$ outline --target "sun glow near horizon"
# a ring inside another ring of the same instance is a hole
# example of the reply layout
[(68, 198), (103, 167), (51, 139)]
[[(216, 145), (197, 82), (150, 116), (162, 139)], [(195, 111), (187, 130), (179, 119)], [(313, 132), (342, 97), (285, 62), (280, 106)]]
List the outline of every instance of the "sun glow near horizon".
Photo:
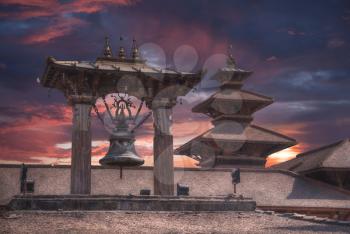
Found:
[(299, 144), (286, 149), (285, 149), (270, 155), (269, 157), (268, 155), (267, 161), (265, 165), (265, 167), (270, 167), (276, 164), (278, 164), (292, 159), (296, 157), (296, 155), (302, 152), (301, 146)]
[[(299, 144), (275, 153), (267, 157), (267, 161), (265, 167), (270, 167), (277, 164), (287, 161), (294, 158), (298, 154), (302, 152), (305, 147)], [(33, 164), (40, 164), (63, 165), (70, 165), (70, 156), (69, 152), (71, 149), (71, 142), (57, 143), (55, 147), (60, 149), (66, 151), (66, 157), (58, 158), (46, 156), (47, 157), (31, 157), (39, 162)], [(92, 165), (99, 165), (98, 160), (104, 156), (103, 152), (108, 149), (108, 141), (92, 141)], [(197, 161), (189, 157), (185, 156), (174, 155), (174, 167), (185, 167), (190, 168), (192, 167), (197, 168)], [(146, 143), (147, 149), (137, 147), (140, 146), (140, 143), (135, 145), (144, 156), (145, 162), (144, 166), (153, 166), (152, 145)], [(17, 161), (8, 160), (1, 160), (1, 163), (17, 163)], [(147, 142), (142, 141), (141, 146), (142, 144)], [(148, 138), (143, 140), (149, 140)]]

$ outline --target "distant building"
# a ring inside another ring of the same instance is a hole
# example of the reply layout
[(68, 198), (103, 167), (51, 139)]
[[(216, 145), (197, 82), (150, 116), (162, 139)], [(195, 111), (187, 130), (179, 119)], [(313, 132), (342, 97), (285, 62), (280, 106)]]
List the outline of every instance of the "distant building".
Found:
[(344, 189), (350, 190), (350, 139), (346, 139), (332, 144), (328, 145), (303, 153), (297, 155), (296, 158), (290, 160), (273, 166), (272, 168), (282, 169), (296, 172), (300, 174), (308, 177), (314, 179), (333, 185), (337, 186)]

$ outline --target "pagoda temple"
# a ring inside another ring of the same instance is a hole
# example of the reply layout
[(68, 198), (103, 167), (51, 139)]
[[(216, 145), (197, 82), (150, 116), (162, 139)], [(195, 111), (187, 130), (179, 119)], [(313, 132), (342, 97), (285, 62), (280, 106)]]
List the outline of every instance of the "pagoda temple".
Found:
[(289, 147), (295, 145), (296, 141), (279, 133), (251, 124), (253, 117), (253, 113), (273, 103), (273, 99), (269, 97), (241, 89), (244, 81), (253, 73), (236, 67), (236, 63), (231, 53), (228, 57), (226, 67), (221, 69), (212, 77), (220, 83), (220, 89), (212, 95), (206, 100), (193, 107), (192, 111), (196, 113), (202, 113), (212, 118), (213, 128), (196, 137), (175, 150), (175, 154), (186, 155), (191, 157), (199, 161), (199, 166), (206, 168), (253, 167), (264, 167), (267, 156), (271, 154)]

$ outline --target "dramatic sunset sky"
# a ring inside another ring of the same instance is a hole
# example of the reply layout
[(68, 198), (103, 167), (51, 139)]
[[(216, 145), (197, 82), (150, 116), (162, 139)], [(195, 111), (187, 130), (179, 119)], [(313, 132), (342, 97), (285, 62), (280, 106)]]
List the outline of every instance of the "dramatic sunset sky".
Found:
[[(253, 115), (255, 124), (280, 132), (297, 140), (298, 145), (270, 157), (268, 164), (286, 160), (303, 151), (350, 136), (350, 0), (311, 1), (301, 0), (282, 1), (244, 0), (240, 1), (200, 0), (135, 0), (0, 0), (0, 129), (0, 163), (21, 163), (66, 164), (70, 161), (71, 110), (62, 94), (53, 90), (48, 96), (48, 90), (37, 84), (36, 79), (42, 75), (47, 57), (52, 56), (59, 60), (93, 60), (101, 54), (105, 34), (110, 36), (113, 50), (117, 50), (120, 36), (124, 37), (125, 46), (130, 46), (132, 37), (136, 37), (146, 59), (155, 63), (162, 61), (169, 66), (174, 65), (174, 54), (186, 48), (199, 56), (197, 62), (192, 66), (194, 70), (201, 69), (218, 54), (226, 54), (226, 48), (231, 44), (239, 67), (255, 72), (246, 82), (243, 88), (273, 97), (276, 102)], [(214, 91), (215, 87), (203, 85), (196, 94), (184, 98), (184, 104), (174, 109), (174, 126), (175, 146), (182, 144), (211, 127), (209, 119), (199, 114), (191, 114), (190, 108)], [(145, 157), (147, 166), (152, 163), (152, 124), (150, 119), (139, 132), (136, 143), (139, 153)], [(97, 164), (98, 160), (106, 151), (108, 134), (93, 115), (93, 163)], [(194, 162), (175, 156), (176, 166), (191, 166)], [(185, 60), (197, 57), (185, 56), (184, 64), (192, 62)]]

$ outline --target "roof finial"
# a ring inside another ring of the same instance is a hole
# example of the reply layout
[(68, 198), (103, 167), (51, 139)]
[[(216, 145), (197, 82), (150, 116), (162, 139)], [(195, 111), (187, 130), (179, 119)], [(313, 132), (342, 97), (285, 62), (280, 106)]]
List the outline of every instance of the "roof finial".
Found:
[(231, 43), (228, 48), (228, 52), (227, 65), (233, 67), (237, 66), (236, 65), (236, 62), (232, 54), (233, 47)]
[[(123, 46), (122, 45), (120, 46), (119, 51), (119, 58), (120, 60), (124, 60), (126, 58), (125, 55), (125, 50)], [(122, 44), (123, 38), (121, 35), (120, 39), (120, 43)]]
[(105, 38), (105, 42), (103, 54), (105, 57), (111, 58), (113, 56), (112, 54), (112, 50), (109, 42), (109, 38), (107, 35)]
[(132, 51), (132, 59), (134, 60), (138, 60), (140, 59), (138, 46), (137, 45), (136, 40), (137, 39), (133, 38)]

